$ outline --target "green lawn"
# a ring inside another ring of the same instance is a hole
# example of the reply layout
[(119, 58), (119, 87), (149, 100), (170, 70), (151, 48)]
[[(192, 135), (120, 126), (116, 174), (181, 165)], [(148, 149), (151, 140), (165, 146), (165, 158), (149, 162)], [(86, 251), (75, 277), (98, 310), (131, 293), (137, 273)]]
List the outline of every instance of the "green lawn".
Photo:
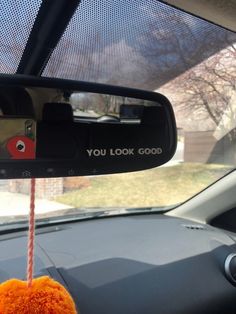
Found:
[(64, 195), (57, 197), (57, 201), (77, 207), (134, 207), (157, 206), (164, 206), (176, 204), (189, 198), (200, 191), (213, 182), (224, 175), (231, 168), (218, 165), (190, 164), (181, 164), (176, 166), (156, 168), (149, 170), (124, 174), (117, 174), (90, 178), (90, 183), (88, 187), (65, 193)]

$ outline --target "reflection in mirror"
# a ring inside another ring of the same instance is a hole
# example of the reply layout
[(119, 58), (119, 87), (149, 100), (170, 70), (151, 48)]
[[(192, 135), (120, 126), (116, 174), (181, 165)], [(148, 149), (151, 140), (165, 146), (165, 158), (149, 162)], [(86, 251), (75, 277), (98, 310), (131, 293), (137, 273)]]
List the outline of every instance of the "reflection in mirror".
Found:
[(125, 121), (134, 119), (137, 122), (141, 120), (144, 106), (157, 106), (156, 102), (140, 99), (112, 95), (100, 94), (88, 93), (80, 92), (82, 93), (75, 92), (77, 93), (72, 93), (69, 99), (70, 104), (72, 105), (74, 116), (90, 118), (97, 118), (98, 121), (104, 121), (107, 119), (101, 119), (103, 116), (110, 117), (110, 122), (114, 116), (114, 122), (120, 121), (124, 120)]
[(160, 94), (96, 84), (78, 83), (78, 88), (72, 88), (69, 82), (61, 81), (48, 88), (48, 79), (44, 86), (44, 78), (36, 79), (31, 77), (29, 84), (9, 85), (0, 84), (0, 108), (1, 112), (0, 121), (0, 174), (6, 178), (28, 176), (43, 177), (104, 174), (142, 170), (161, 165), (170, 160), (176, 149), (176, 127), (173, 112), (170, 104), (166, 98)]
[(36, 155), (36, 122), (31, 119), (18, 118), (0, 117), (0, 131), (1, 129), (0, 138), (0, 159), (35, 159)]

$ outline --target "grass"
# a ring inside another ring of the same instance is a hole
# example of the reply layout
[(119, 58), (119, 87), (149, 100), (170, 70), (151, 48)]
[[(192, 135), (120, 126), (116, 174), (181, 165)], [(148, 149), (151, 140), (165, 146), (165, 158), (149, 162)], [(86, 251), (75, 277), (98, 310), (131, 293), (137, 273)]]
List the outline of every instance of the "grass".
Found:
[(220, 165), (200, 164), (185, 164), (187, 163), (168, 167), (162, 167), (144, 171), (124, 174), (117, 174), (90, 178), (90, 184), (88, 187), (63, 194), (55, 199), (59, 202), (77, 207), (141, 207), (168, 206), (182, 202), (199, 192), (228, 172), (231, 168)]

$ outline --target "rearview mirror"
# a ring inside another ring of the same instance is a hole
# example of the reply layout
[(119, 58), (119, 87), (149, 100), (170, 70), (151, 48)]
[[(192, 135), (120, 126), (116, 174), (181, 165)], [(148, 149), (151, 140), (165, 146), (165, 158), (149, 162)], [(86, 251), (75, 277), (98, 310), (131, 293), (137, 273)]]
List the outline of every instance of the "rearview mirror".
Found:
[(65, 80), (12, 75), (0, 75), (0, 178), (58, 177), (63, 176), (95, 175), (142, 170), (162, 165), (171, 159), (176, 149), (176, 127), (173, 111), (170, 103), (167, 98), (160, 94), (152, 92), (98, 84)]

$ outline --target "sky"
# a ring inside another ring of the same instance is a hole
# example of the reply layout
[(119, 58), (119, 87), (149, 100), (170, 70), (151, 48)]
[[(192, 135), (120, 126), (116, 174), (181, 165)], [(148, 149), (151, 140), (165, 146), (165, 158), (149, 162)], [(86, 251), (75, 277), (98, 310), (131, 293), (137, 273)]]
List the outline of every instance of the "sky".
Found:
[[(172, 78), (170, 74), (166, 75), (162, 73), (165, 69), (163, 64), (167, 63), (173, 67), (173, 76), (176, 69), (176, 64), (181, 64), (179, 53), (168, 51), (168, 44), (172, 50), (173, 33), (177, 37), (183, 51), (188, 53), (189, 65), (192, 66), (194, 51), (208, 33), (219, 35), (222, 31), (219, 27), (168, 6), (156, 0), (82, 0), (58, 45), (52, 55), (43, 75), (57, 77), (117, 84), (133, 87), (149, 87), (147, 82), (151, 82), (153, 74), (157, 73), (159, 79), (156, 84), (164, 84), (164, 81)], [(7, 73), (14, 73), (17, 68), (33, 24), (41, 4), (41, 0), (0, 0), (0, 72)], [(211, 54), (220, 47), (224, 48), (224, 42), (220, 43), (218, 47), (212, 47), (210, 40), (204, 49)], [(199, 55), (195, 63), (201, 62), (203, 57)], [(168, 39), (164, 41), (159, 38), (163, 36)], [(159, 87), (150, 85), (150, 89)]]
[(34, 21), (36, 17), (41, 4), (41, 0), (0, 0), (0, 72), (4, 72), (13, 73), (16, 71), (18, 65), (31, 30)]

